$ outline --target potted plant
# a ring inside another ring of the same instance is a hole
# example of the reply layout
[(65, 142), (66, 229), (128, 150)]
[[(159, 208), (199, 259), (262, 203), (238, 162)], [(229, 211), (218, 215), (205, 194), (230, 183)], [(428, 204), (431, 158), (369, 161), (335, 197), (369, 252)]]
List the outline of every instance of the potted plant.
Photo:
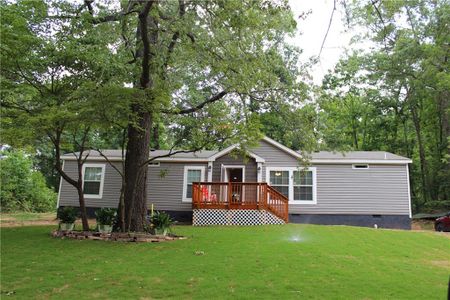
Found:
[(167, 233), (170, 228), (173, 224), (174, 222), (168, 214), (164, 212), (158, 211), (156, 211), (151, 217), (151, 221), (154, 232), (154, 234), (159, 235), (167, 235)]
[(74, 223), (77, 218), (78, 214), (78, 210), (74, 207), (59, 207), (57, 213), (57, 217), (60, 221), (59, 226), (59, 230), (65, 231), (69, 231), (73, 230), (74, 226)]
[(117, 214), (117, 210), (113, 208), (101, 208), (95, 212), (97, 224), (98, 231), (101, 233), (111, 233), (113, 225), (116, 219)]

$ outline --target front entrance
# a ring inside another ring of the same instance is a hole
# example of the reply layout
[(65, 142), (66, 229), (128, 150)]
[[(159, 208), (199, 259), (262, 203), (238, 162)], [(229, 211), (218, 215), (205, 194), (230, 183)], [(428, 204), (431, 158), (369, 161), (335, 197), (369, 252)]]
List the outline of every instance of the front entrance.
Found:
[(228, 173), (228, 181), (231, 182), (243, 182), (243, 169), (241, 168), (229, 168), (231, 169), (227, 169)]
[[(235, 166), (231, 165), (229, 166), (223, 166), (222, 182), (227, 182), (240, 183), (244, 182), (245, 178), (245, 166)], [(244, 189), (242, 185), (237, 184), (235, 185), (231, 185), (231, 191), (228, 191), (228, 186), (226, 191), (224, 191), (229, 199), (230, 205), (236, 205), (241, 204), (244, 198), (244, 193), (245, 193)]]
[(245, 166), (237, 165), (222, 165), (221, 183), (222, 182), (245, 182)]

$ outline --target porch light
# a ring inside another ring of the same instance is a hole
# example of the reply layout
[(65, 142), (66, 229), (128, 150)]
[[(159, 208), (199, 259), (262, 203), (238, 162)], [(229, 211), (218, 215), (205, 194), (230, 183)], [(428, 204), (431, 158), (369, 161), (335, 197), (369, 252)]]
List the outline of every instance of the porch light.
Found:
[(281, 176), (281, 172), (277, 172), (276, 171), (275, 176)]
[(257, 167), (257, 171), (260, 172), (261, 171), (261, 167)]
[(208, 167), (208, 172), (211, 171), (212, 168), (210, 164)]

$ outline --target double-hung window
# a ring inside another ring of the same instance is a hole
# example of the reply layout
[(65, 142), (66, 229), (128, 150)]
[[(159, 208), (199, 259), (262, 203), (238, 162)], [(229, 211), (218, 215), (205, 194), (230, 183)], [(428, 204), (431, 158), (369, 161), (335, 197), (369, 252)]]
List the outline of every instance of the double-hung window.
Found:
[(313, 191), (314, 187), (313, 182), (313, 171), (309, 170), (303, 170), (299, 171), (293, 171), (293, 201), (314, 201), (313, 195)]
[(86, 198), (102, 198), (105, 168), (105, 164), (83, 164), (83, 192)]
[(199, 182), (204, 181), (205, 171), (205, 167), (201, 166), (185, 166), (184, 169), (184, 176), (183, 193), (183, 197), (182, 201), (185, 202), (192, 202), (192, 183), (195, 182)]
[(317, 204), (316, 191), (316, 167), (304, 168), (306, 169), (291, 167), (267, 167), (266, 176), (268, 184), (287, 197), (291, 204)]
[(287, 197), (289, 197), (289, 171), (277, 170), (272, 170), (274, 171), (269, 171), (270, 177), (270, 185), (274, 188), (279, 192)]

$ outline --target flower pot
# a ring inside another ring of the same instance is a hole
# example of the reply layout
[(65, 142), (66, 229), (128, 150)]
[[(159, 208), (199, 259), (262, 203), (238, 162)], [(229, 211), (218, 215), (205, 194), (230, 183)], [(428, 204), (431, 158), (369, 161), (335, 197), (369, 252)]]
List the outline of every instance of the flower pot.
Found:
[(111, 233), (112, 231), (112, 225), (106, 225), (98, 224), (98, 231), (101, 233)]
[(72, 231), (74, 227), (74, 223), (60, 223), (59, 226), (59, 230), (64, 231)]

